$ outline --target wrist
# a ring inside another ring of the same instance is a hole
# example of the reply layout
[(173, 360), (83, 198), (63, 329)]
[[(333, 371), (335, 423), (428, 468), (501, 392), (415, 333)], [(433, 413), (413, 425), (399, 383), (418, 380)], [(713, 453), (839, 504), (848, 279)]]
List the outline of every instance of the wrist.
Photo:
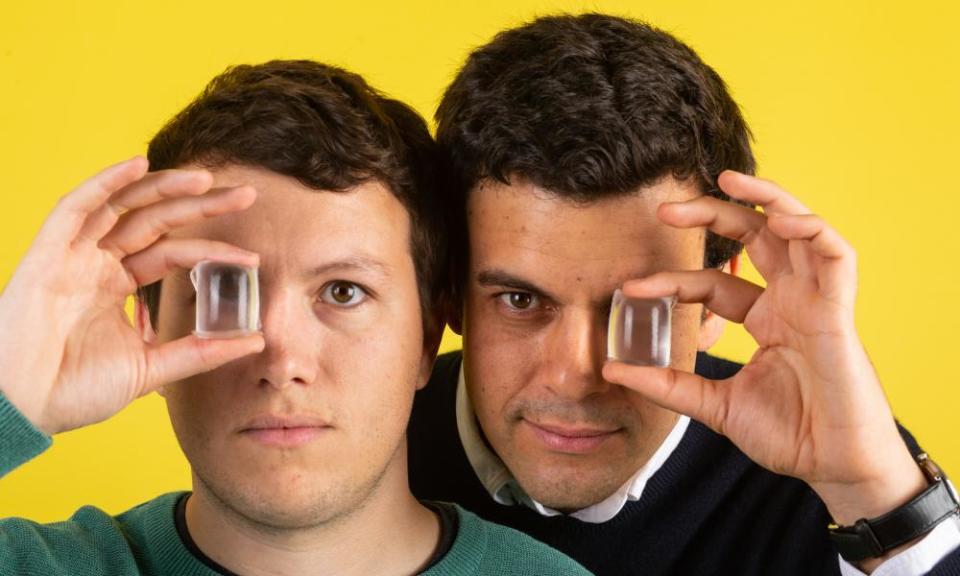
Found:
[(42, 417), (42, 407), (29, 393), (23, 390), (7, 388), (0, 388), (0, 394), (13, 409), (35, 429), (47, 436), (52, 436), (56, 432), (54, 428), (44, 421)]
[(814, 483), (809, 484), (823, 501), (834, 521), (840, 525), (851, 525), (861, 518), (874, 518), (887, 513), (908, 502), (926, 489), (929, 483), (904, 444), (898, 439), (897, 456), (879, 473), (870, 476), (862, 480), (850, 482)]
[(844, 559), (857, 564), (864, 572), (870, 572), (888, 559), (900, 553), (914, 545), (942, 522), (960, 513), (960, 501), (940, 468), (924, 453), (916, 456), (916, 463), (927, 485), (921, 493), (895, 508), (876, 517), (861, 517), (852, 524), (841, 525), (831, 524), (829, 528), (831, 539)]
[(8, 299), (9, 295), (5, 293), (0, 308), (0, 325), (5, 327), (4, 333), (0, 338), (0, 366), (4, 367), (3, 382), (0, 386), (0, 392), (15, 409), (34, 427), (49, 437), (57, 431), (52, 422), (46, 422), (43, 416), (51, 387), (48, 383), (54, 381), (60, 360), (52, 357), (51, 350), (56, 350), (58, 338), (50, 337), (50, 329), (45, 333), (35, 330), (35, 326), (24, 326), (24, 317), (32, 319), (37, 326), (55, 326), (55, 314), (51, 315), (36, 299)]

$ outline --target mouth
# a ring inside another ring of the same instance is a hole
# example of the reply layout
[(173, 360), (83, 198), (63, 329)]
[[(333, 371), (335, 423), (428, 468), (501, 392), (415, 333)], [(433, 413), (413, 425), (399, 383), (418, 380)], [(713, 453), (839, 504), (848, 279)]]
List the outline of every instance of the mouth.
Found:
[(302, 416), (267, 416), (257, 417), (250, 421), (239, 430), (240, 435), (263, 445), (284, 448), (294, 448), (308, 444), (333, 429), (327, 422), (317, 418)]
[(520, 420), (539, 442), (552, 451), (573, 454), (586, 454), (598, 449), (606, 442), (620, 433), (622, 429), (618, 428), (602, 428), (578, 426), (568, 426), (536, 422), (526, 419)]

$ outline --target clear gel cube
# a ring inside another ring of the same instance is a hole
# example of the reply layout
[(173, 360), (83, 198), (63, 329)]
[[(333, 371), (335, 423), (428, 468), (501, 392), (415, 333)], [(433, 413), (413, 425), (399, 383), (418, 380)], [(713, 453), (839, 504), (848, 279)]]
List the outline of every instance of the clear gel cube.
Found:
[(212, 261), (204, 261), (199, 263), (191, 270), (190, 277), (196, 291), (196, 320), (195, 335), (205, 338), (225, 338), (246, 335), (260, 330), (258, 268), (248, 267)]
[(670, 362), (671, 330), (671, 314), (674, 302), (674, 298), (638, 299), (626, 298), (619, 289), (614, 292), (608, 324), (607, 353), (608, 358), (636, 365), (667, 367)]

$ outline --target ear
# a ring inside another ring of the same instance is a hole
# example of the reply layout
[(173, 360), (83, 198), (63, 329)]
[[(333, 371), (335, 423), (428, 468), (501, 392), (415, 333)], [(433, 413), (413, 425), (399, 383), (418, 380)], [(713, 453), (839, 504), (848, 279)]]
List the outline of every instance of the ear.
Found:
[(417, 386), (417, 390), (424, 388), (429, 380), (441, 341), (445, 325), (443, 318), (444, 315), (439, 309), (430, 313), (430, 317), (425, 324), (424, 333), (423, 350)]
[[(725, 319), (706, 309), (700, 326), (698, 338), (698, 351), (705, 351), (715, 345), (720, 338), (723, 332), (726, 323)], [(722, 266), (722, 271), (735, 276), (739, 273), (740, 265), (740, 254), (734, 256)]]
[(136, 327), (142, 339), (149, 344), (155, 344), (157, 340), (157, 335), (151, 323), (149, 311), (144, 301), (140, 298), (134, 296), (134, 317)]

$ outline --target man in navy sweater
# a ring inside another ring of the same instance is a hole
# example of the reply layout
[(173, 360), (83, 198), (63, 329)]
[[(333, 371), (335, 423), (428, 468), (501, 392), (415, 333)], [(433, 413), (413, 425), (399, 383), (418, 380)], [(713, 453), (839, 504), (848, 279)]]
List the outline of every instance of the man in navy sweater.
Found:
[[(449, 156), (453, 255), (450, 325), (463, 336), (464, 351), (443, 356), (418, 399), (409, 431), (411, 486), (418, 497), (454, 500), (487, 518), (516, 527), (562, 550), (599, 574), (960, 574), (960, 537), (955, 495), (905, 431), (902, 437), (853, 324), (857, 275), (854, 251), (835, 230), (775, 184), (755, 178), (749, 130), (719, 76), (688, 47), (658, 29), (620, 18), (593, 14), (544, 18), (501, 34), (470, 56), (437, 109), (438, 141)], [(606, 360), (606, 329), (612, 294), (620, 287), (629, 298), (675, 298), (669, 368), (633, 366)], [(742, 322), (759, 346), (744, 368), (702, 353), (716, 343), (725, 320)], [(743, 246), (767, 284), (763, 288), (737, 277), (738, 256)]]

